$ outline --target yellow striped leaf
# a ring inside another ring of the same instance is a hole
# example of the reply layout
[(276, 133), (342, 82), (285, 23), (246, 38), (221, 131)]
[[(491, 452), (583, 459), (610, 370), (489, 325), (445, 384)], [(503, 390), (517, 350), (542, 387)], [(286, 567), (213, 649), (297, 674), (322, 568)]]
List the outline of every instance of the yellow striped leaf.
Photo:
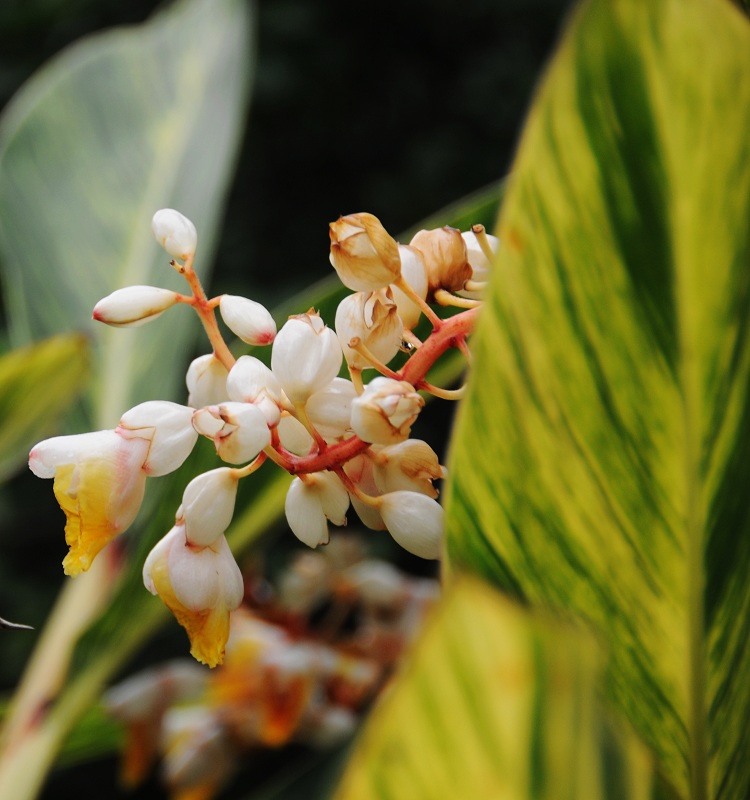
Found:
[(451, 465), (448, 555), (452, 563), (471, 567), (535, 605), (562, 608), (593, 623), (610, 644), (607, 694), (657, 754), (659, 770), (683, 798), (744, 800), (750, 792), (750, 512), (746, 491), (750, 475), (750, 25), (736, 7), (718, 0), (594, 0), (578, 10), (530, 113), (498, 227), (503, 246), (476, 339), (471, 391), (460, 415)]

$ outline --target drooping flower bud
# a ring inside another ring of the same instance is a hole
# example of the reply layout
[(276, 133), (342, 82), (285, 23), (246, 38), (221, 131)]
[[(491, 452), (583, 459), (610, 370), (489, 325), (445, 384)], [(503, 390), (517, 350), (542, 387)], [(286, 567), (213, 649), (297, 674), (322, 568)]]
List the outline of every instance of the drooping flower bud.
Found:
[(329, 541), (327, 519), (337, 525), (346, 525), (346, 514), (349, 504), (349, 495), (341, 482), (334, 473), (320, 472), (304, 476), (304, 480), (298, 477), (293, 480), (288, 490), (285, 502), (285, 513), (290, 528), (297, 538), (310, 547), (314, 548)]
[(236, 362), (230, 371), (227, 380), (227, 392), (230, 400), (255, 404), (263, 412), (270, 427), (278, 425), (283, 394), (279, 380), (270, 369), (258, 359), (251, 356), (241, 356)]
[(220, 303), (220, 310), (222, 318), (231, 331), (243, 341), (252, 345), (266, 345), (272, 342), (276, 334), (276, 325), (268, 310), (261, 304), (244, 297), (226, 294), (221, 296)]
[(467, 259), (466, 246), (460, 232), (456, 229), (445, 226), (441, 229), (425, 230), (420, 231), (411, 239), (410, 246), (415, 247), (422, 253), (427, 272), (430, 293), (443, 288), (451, 293), (462, 289), (466, 281), (471, 278), (472, 271)]
[[(416, 293), (420, 297), (425, 301), (428, 291), (428, 283), (426, 267), (420, 251), (413, 247), (405, 245), (399, 245), (399, 250), (401, 261), (401, 271), (402, 277)], [(405, 328), (411, 330), (418, 324), (422, 312), (421, 308), (400, 289), (394, 286), (392, 288), (394, 300), (397, 306), (398, 314)]]
[(94, 320), (116, 327), (138, 327), (159, 317), (163, 312), (177, 303), (179, 296), (176, 292), (158, 287), (137, 285), (124, 288), (115, 291), (99, 301), (94, 308), (92, 316)]
[(310, 421), (327, 442), (333, 442), (351, 433), (351, 404), (357, 395), (354, 386), (351, 381), (337, 376), (331, 383), (311, 395), (306, 404), (307, 415)]
[(278, 333), (273, 346), (271, 362), (272, 370), (289, 399), (294, 403), (303, 403), (315, 392), (329, 384), (338, 373), (342, 363), (342, 352), (336, 333), (325, 325), (319, 315), (312, 311), (291, 317)]
[(337, 272), (343, 284), (354, 291), (373, 291), (383, 288), (396, 281), (400, 274), (401, 267), (397, 244), (374, 215), (367, 213), (358, 213), (342, 217), (329, 225), (330, 241), (330, 262)]
[(230, 468), (218, 468), (199, 475), (188, 484), (184, 491), (182, 503), (177, 513), (177, 518), (185, 527), (187, 540), (191, 545), (210, 546), (225, 532), (231, 522), (234, 512), (238, 481)]
[(194, 254), (197, 246), (197, 232), (193, 223), (181, 213), (173, 209), (161, 209), (154, 214), (151, 225), (156, 240), (173, 258), (186, 259)]
[(136, 406), (129, 410), (121, 417), (118, 429), (126, 438), (137, 437), (148, 438), (151, 443), (147, 460), (143, 466), (144, 471), (151, 476), (165, 475), (181, 466), (192, 450), (197, 440), (197, 435), (192, 425), (193, 408), (166, 401), (147, 401)]
[(351, 419), (352, 427), (356, 435), (364, 441), (379, 444), (395, 444), (408, 438), (413, 423), (424, 405), (424, 399), (415, 391), (413, 386), (407, 382), (384, 377), (376, 377), (366, 386), (363, 393), (353, 401)]
[(437, 455), (426, 442), (415, 439), (407, 439), (406, 441), (380, 449), (374, 456), (374, 478), (381, 492), (385, 493), (400, 490), (406, 490), (421, 493), (435, 499), (439, 495), (431, 481), (444, 477), (444, 468), (440, 465)]
[(198, 357), (191, 362), (186, 374), (186, 384), (189, 392), (187, 405), (193, 408), (201, 408), (208, 405), (216, 404), (229, 399), (227, 384), (228, 371), (219, 359), (212, 353)]
[(192, 420), (193, 428), (200, 434), (212, 439), (217, 453), (222, 460), (231, 464), (242, 464), (253, 460), (272, 440), (266, 419), (262, 411), (253, 404), (229, 401), (215, 406), (209, 406), (194, 412)]
[[(491, 265), (474, 232), (470, 230), (462, 233), (462, 237), (466, 245), (468, 260), (472, 269), (471, 279), (476, 282), (488, 282), (490, 274)], [(490, 234), (484, 233), (486, 238), (493, 253), (498, 251), (500, 243), (498, 238)], [(462, 290), (458, 293), (462, 296), (472, 299), (481, 299), (483, 292)]]
[(387, 364), (399, 350), (403, 332), (403, 324), (397, 313), (397, 309), (390, 288), (371, 292), (358, 292), (343, 299), (338, 306), (335, 319), (335, 329), (345, 357), (350, 366), (360, 370), (372, 367), (371, 363), (363, 356), (349, 346), (352, 339), (358, 338), (379, 361)]
[(409, 491), (396, 491), (381, 496), (379, 506), (380, 512), (388, 530), (396, 542), (409, 552), (426, 559), (439, 559), (441, 552), (444, 512), (439, 503), (423, 494)]
[(309, 454), (313, 445), (313, 438), (301, 422), (286, 412), (281, 417), (277, 427), (280, 441), (284, 448), (295, 455), (302, 456)]

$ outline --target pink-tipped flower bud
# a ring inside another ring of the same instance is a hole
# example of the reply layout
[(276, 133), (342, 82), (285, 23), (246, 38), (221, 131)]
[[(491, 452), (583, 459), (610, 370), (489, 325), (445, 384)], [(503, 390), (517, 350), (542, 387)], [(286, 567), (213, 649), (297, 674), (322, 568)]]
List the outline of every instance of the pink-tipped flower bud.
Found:
[(329, 225), (330, 241), (330, 262), (344, 285), (355, 291), (372, 291), (383, 288), (396, 281), (401, 273), (401, 267), (397, 244), (374, 215), (367, 213), (358, 213), (342, 217)]
[(380, 362), (387, 364), (399, 351), (403, 332), (403, 324), (397, 313), (397, 307), (389, 288), (370, 292), (358, 292), (343, 299), (338, 306), (335, 319), (335, 329), (345, 357), (349, 366), (360, 370), (373, 367), (369, 360), (348, 345), (354, 339), (359, 339)]
[(242, 464), (253, 460), (272, 440), (265, 416), (262, 411), (253, 404), (229, 401), (215, 406), (209, 406), (194, 412), (191, 422), (197, 432), (213, 440), (218, 456), (224, 461), (231, 464)]
[(244, 297), (231, 295), (222, 295), (220, 301), (220, 310), (222, 318), (231, 331), (246, 343), (253, 345), (266, 345), (272, 342), (276, 334), (276, 325), (268, 310), (261, 304)]
[(309, 420), (327, 442), (334, 442), (352, 433), (351, 426), (351, 404), (357, 395), (354, 386), (351, 381), (337, 376), (331, 383), (311, 395), (307, 402), (306, 407)]
[(468, 261), (465, 242), (459, 230), (446, 226), (438, 229), (420, 231), (411, 239), (410, 246), (415, 247), (422, 253), (427, 272), (430, 294), (442, 288), (452, 293), (462, 289), (466, 281), (471, 278), (472, 271)]
[(440, 558), (444, 519), (443, 508), (434, 500), (421, 493), (406, 491), (397, 491), (381, 495), (379, 509), (386, 526), (396, 542), (409, 552), (426, 559), (436, 559)]
[(345, 487), (334, 473), (318, 472), (305, 476), (304, 480), (298, 477), (293, 480), (287, 493), (285, 504), (286, 517), (290, 528), (297, 538), (310, 547), (314, 548), (329, 541), (328, 520), (337, 525), (346, 525), (346, 514), (349, 504), (349, 497)]
[(190, 481), (184, 491), (182, 503), (177, 513), (177, 521), (185, 526), (187, 540), (191, 545), (202, 546), (210, 546), (225, 532), (231, 522), (234, 512), (238, 483), (233, 470), (224, 467), (205, 472)]
[(187, 405), (193, 408), (201, 408), (208, 405), (216, 404), (229, 399), (227, 384), (228, 371), (221, 361), (212, 353), (198, 357), (193, 360), (188, 368), (186, 375), (186, 384), (189, 392)]
[(176, 292), (157, 287), (137, 285), (119, 289), (99, 301), (94, 308), (92, 316), (94, 320), (116, 327), (138, 327), (159, 317), (163, 312), (177, 303), (179, 296)]
[(338, 373), (342, 363), (342, 350), (335, 332), (326, 326), (318, 314), (311, 310), (307, 313), (291, 317), (278, 333), (273, 346), (271, 362), (272, 370), (289, 399), (294, 403), (303, 403), (315, 392), (329, 384)]
[(121, 418), (117, 431), (126, 438), (149, 438), (151, 443), (148, 456), (143, 466), (144, 471), (151, 476), (161, 476), (169, 473), (180, 467), (192, 450), (197, 440), (197, 434), (192, 425), (192, 417), (194, 412), (192, 408), (167, 401), (147, 401), (130, 409)]
[(351, 419), (352, 427), (356, 435), (364, 441), (379, 444), (393, 444), (403, 441), (409, 437), (412, 425), (424, 405), (424, 400), (408, 382), (378, 376), (366, 386), (363, 393), (353, 401)]
[(378, 450), (374, 457), (374, 478), (381, 492), (385, 493), (400, 490), (406, 490), (421, 493), (433, 498), (438, 497), (438, 491), (434, 488), (432, 481), (443, 478), (445, 473), (444, 468), (440, 465), (437, 455), (426, 442), (415, 439), (408, 440)]
[[(420, 297), (425, 301), (428, 293), (428, 281), (426, 268), (421, 252), (413, 247), (405, 245), (399, 245), (399, 250), (401, 261), (401, 271), (402, 277), (416, 293)], [(412, 330), (419, 322), (422, 312), (421, 308), (401, 290), (396, 287), (391, 287), (399, 315), (405, 328)]]
[(161, 209), (155, 213), (152, 219), (151, 227), (156, 240), (172, 258), (186, 259), (194, 254), (197, 246), (197, 232), (193, 223), (181, 213), (173, 209)]

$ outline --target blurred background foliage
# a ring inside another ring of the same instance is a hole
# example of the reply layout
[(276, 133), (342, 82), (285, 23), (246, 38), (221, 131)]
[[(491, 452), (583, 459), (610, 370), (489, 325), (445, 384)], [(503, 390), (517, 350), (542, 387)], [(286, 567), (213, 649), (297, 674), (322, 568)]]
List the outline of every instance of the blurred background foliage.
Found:
[[(298, 0), (276, 0), (257, 4), (257, 64), (247, 128), (226, 211), (213, 274), (211, 291), (244, 293), (272, 307), (330, 271), (327, 261), (327, 223), (341, 214), (366, 210), (378, 215), (391, 233), (404, 231), (442, 207), (497, 180), (507, 171), (524, 115), (545, 60), (550, 53), (568, 5), (561, 0), (473, 0), (460, 6), (444, 1), (381, 2), (357, 13), (347, 6)], [(0, 491), (0, 614), (41, 628), (62, 582), (60, 563), (65, 552), (61, 516), (53, 495), (23, 473)], [(7, 0), (0, 7), (0, 107), (4, 106), (23, 82), (51, 56), (86, 35), (108, 27), (142, 22), (162, 4), (139, 0), (126, 4), (105, 0)], [(12, 689), (33, 643), (33, 635), (3, 636), (0, 681), (2, 690)], [(77, 772), (74, 790), (86, 792), (86, 780), (100, 797), (113, 772)], [(149, 660), (185, 646), (181, 633), (173, 628), (144, 658)], [(437, 404), (427, 425), (444, 433), (451, 421), (447, 404)], [(64, 779), (50, 786), (50, 797), (63, 797)], [(107, 785), (105, 796), (116, 796), (116, 787)]]

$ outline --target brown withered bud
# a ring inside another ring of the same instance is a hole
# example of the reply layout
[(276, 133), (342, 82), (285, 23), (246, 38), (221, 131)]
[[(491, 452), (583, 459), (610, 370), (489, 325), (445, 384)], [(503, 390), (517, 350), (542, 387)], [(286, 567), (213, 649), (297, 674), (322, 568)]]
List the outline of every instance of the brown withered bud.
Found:
[(358, 292), (376, 291), (385, 287), (397, 280), (401, 273), (401, 264), (397, 243), (387, 232), (381, 223), (374, 215), (367, 213), (358, 213), (342, 217), (329, 225), (330, 241), (330, 262), (336, 270), (342, 283), (349, 288)]
[(443, 228), (419, 231), (411, 240), (410, 245), (422, 253), (427, 271), (429, 286), (428, 298), (431, 298), (436, 290), (444, 289), (450, 292), (460, 291), (473, 274), (468, 260), (465, 242), (458, 229), (445, 226)]

